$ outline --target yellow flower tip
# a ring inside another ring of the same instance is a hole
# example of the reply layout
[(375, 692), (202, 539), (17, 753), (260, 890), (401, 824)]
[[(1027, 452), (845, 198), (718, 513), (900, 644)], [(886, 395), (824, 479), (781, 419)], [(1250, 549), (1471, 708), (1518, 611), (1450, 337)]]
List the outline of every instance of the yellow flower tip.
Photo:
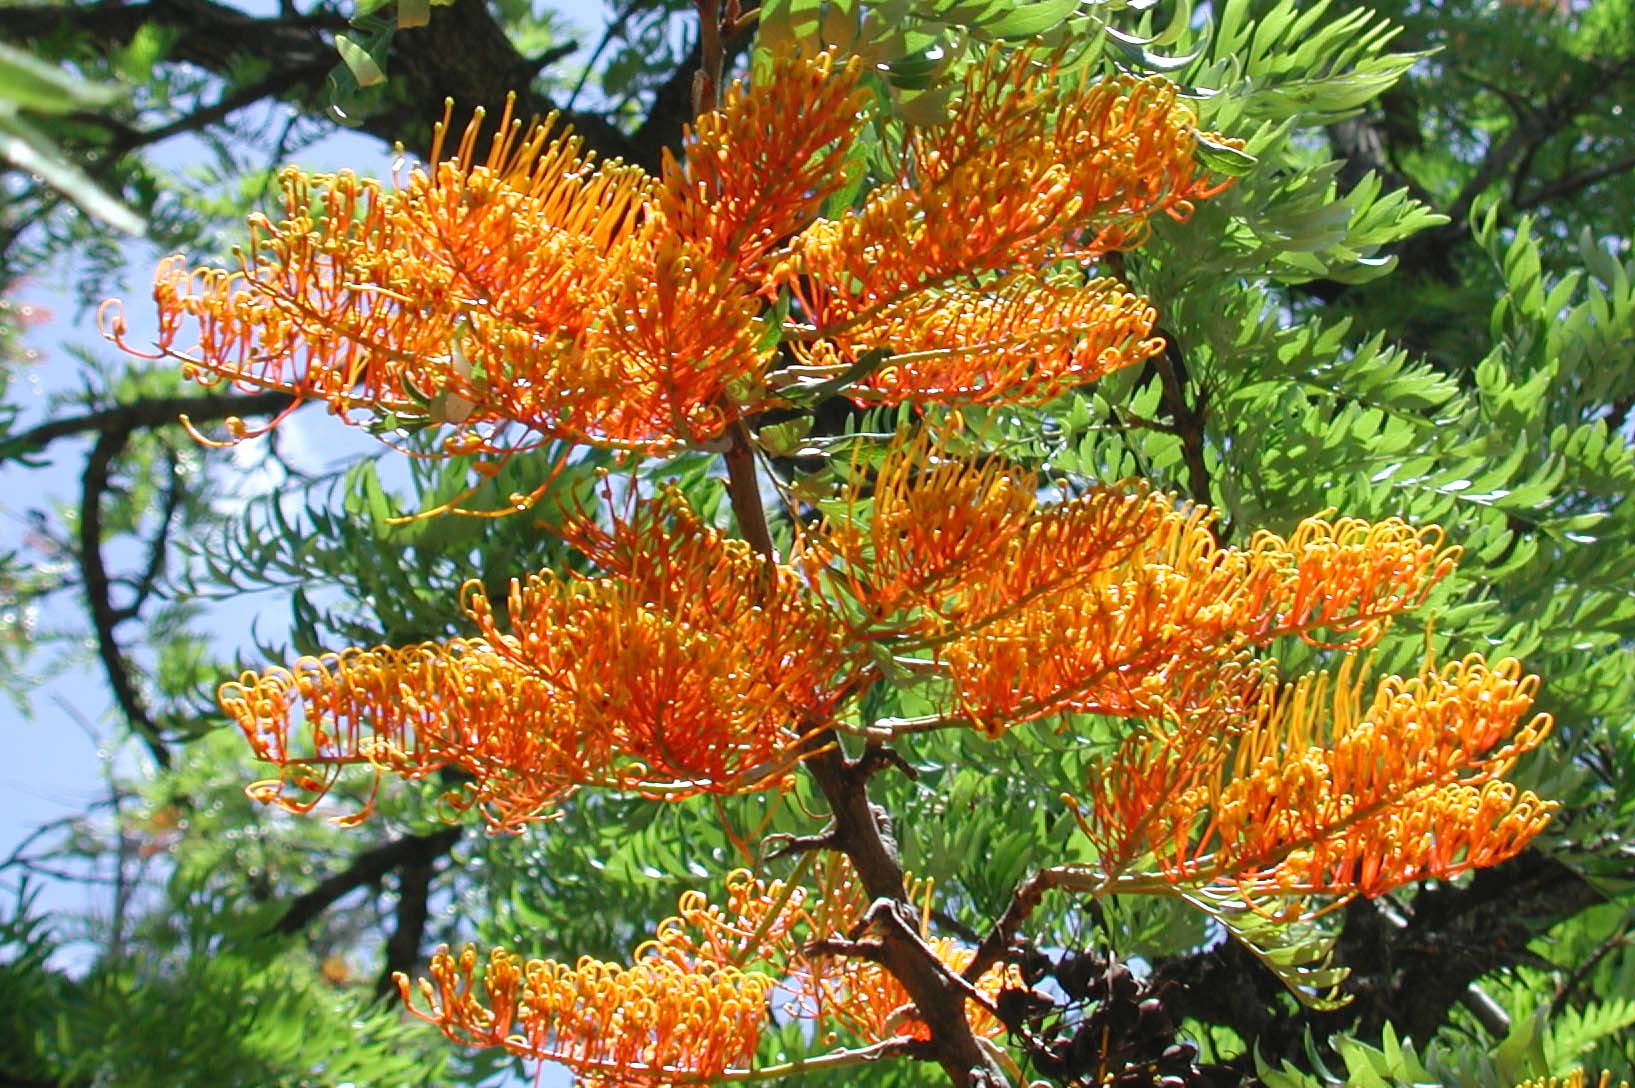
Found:
[[(1553, 1076), (1531, 1078), (1518, 1084), (1515, 1088), (1613, 1088), (1612, 1072), (1604, 1069), (1594, 1080), (1589, 1079), (1592, 1075), (1585, 1069), (1579, 1068), (1562, 1077)], [(1620, 1080), (1617, 1084), (1617, 1088), (1629, 1088), (1629, 1082)]]
[(224, 441), (212, 439), (202, 433), (194, 424), (187, 413), (178, 415), (178, 421), (184, 431), (195, 442), (208, 448), (219, 449), (230, 449), (238, 444), (238, 439), (231, 439)]
[(761, 262), (779, 243), (812, 224), (827, 197), (846, 184), (845, 154), (867, 118), (870, 97), (860, 85), (861, 64), (856, 58), (837, 66), (830, 51), (810, 57), (786, 49), (747, 80), (734, 81), (717, 109), (698, 118), (684, 135), (684, 159), (665, 155), (661, 203), (666, 220), (683, 237), (713, 259), (727, 261), (757, 278), (768, 270)]

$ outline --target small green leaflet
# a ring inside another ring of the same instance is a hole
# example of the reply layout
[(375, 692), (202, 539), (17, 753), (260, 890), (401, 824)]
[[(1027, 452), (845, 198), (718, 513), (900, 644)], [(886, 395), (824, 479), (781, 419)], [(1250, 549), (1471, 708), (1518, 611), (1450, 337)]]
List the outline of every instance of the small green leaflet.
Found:
[(1217, 140), (1202, 132), (1195, 132), (1194, 137), (1197, 144), (1196, 157), (1205, 166), (1219, 173), (1234, 177), (1243, 176), (1251, 172), (1258, 162), (1255, 156)]

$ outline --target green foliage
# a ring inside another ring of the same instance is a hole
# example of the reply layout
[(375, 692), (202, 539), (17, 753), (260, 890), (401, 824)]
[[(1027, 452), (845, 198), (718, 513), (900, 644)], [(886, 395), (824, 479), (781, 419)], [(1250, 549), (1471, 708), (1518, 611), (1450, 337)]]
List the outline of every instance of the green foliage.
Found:
[(142, 233), (143, 221), (101, 188), (60, 150), (50, 134), (23, 116), (25, 112), (54, 116), (104, 107), (118, 99), (121, 90), (108, 84), (88, 83), (55, 66), (0, 41), (0, 160), (37, 176), (72, 201), (88, 215), (128, 234)]
[[(25, 891), (0, 923), (0, 1059), (8, 1074), (50, 1083), (308, 1088), (346, 1084), (440, 1084), (447, 1059), (389, 1008), (360, 1011), (356, 995), (318, 978), (301, 956), (273, 943), (221, 938), (154, 958), (135, 949), (118, 961), (102, 960), (81, 977), (51, 965), (58, 946)], [(221, 930), (223, 920), (198, 916), (187, 920), (196, 936)]]

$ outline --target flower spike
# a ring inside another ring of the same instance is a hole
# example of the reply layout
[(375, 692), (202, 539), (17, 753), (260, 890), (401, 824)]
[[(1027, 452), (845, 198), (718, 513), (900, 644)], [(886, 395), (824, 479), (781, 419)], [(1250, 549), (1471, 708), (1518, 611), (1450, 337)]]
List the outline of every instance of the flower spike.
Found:
[(679, 235), (716, 261), (731, 263), (751, 277), (760, 278), (766, 270), (761, 259), (812, 222), (828, 198), (847, 184), (846, 155), (867, 117), (870, 95), (860, 85), (861, 57), (838, 61), (831, 52), (811, 58), (788, 52), (778, 54), (747, 86), (741, 80), (729, 88), (719, 109), (699, 117), (683, 139), (685, 159), (679, 163), (666, 148), (660, 201), (665, 215)]
[(825, 348), (839, 359), (853, 360), (880, 348), (893, 354), (854, 387), (851, 396), (859, 403), (1038, 404), (1159, 353), (1163, 339), (1150, 337), (1157, 315), (1147, 300), (1106, 279), (1078, 286), (1054, 285), (1031, 273), (1016, 273), (998, 283), (972, 287), (955, 284), (916, 293), (812, 347), (797, 352), (812, 363)]
[[(1115, 870), (1151, 853), (1165, 881), (1178, 885), (1233, 883), (1251, 900), (1271, 896), (1347, 898), (1380, 895), (1425, 876), (1443, 878), (1510, 858), (1544, 827), (1554, 806), (1501, 780), (1519, 756), (1539, 746), (1550, 730), (1549, 717), (1529, 714), (1538, 682), (1510, 659), (1492, 666), (1476, 655), (1412, 679), (1387, 677), (1369, 701), (1350, 658), (1333, 678), (1307, 676), (1280, 691), (1273, 674), (1239, 673), (1252, 702), (1220, 704), (1229, 714), (1200, 713), (1129, 739), (1109, 763), (1092, 771), (1088, 785), (1094, 803), (1085, 825), (1108, 867)], [(1234, 736), (1226, 723), (1241, 719), (1246, 708), (1252, 725)]]
[[(457, 808), (477, 807), (495, 829), (509, 829), (547, 816), (554, 805), (579, 785), (615, 787), (664, 798), (777, 787), (800, 757), (805, 722), (826, 720), (833, 713), (843, 661), (837, 620), (809, 598), (803, 584), (786, 568), (770, 567), (741, 542), (726, 539), (684, 509), (644, 541), (639, 577), (561, 578), (547, 572), (511, 584), (508, 631), (502, 629), (490, 600), (476, 585), (468, 585), (466, 608), (484, 637), (396, 649), (350, 650), (243, 677), (221, 689), (221, 704), (245, 731), (258, 755), (282, 768), (279, 781), (255, 786), (256, 797), (307, 810), (331, 788), (341, 767), (364, 764), (416, 780), (449, 766), (471, 779), (447, 798)], [(293, 722), (297, 705), (305, 728)]]
[(440, 1027), (451, 1040), (468, 1046), (497, 1046), (520, 1056), (561, 1062), (583, 1077), (634, 1087), (706, 1082), (730, 1067), (748, 1065), (766, 1023), (769, 998), (777, 982), (772, 977), (727, 966), (690, 969), (662, 960), (642, 960), (628, 967), (584, 958), (571, 966), (547, 960), (523, 960), (502, 948), (491, 951), (485, 971), (478, 968), (476, 949), (468, 947), (455, 956), (444, 947), (432, 959), (428, 978), (412, 989), (406, 976), (398, 975), (398, 987), (411, 1014)]
[[(989, 596), (993, 621), (964, 630), (936, 652), (949, 670), (964, 711), (991, 730), (1064, 711), (1143, 716), (1163, 713), (1163, 690), (1186, 670), (1232, 659), (1245, 649), (1293, 635), (1321, 645), (1370, 646), (1393, 616), (1422, 603), (1433, 586), (1452, 571), (1457, 549), (1444, 548), (1439, 529), (1416, 530), (1393, 518), (1375, 525), (1356, 520), (1306, 519), (1287, 540), (1261, 532), (1243, 549), (1218, 546), (1203, 510), (1178, 507), (1164, 513), (1135, 546), (1071, 588), (1041, 598)], [(991, 584), (1016, 586), (1001, 572)], [(1012, 568), (1024, 578), (1029, 566)]]
[(898, 305), (914, 293), (992, 271), (1018, 267), (1036, 268), (1062, 257), (1083, 261), (1140, 241), (1147, 217), (1160, 211), (1178, 215), (1220, 187), (1202, 176), (1194, 158), (1195, 117), (1178, 99), (1176, 86), (1162, 79), (1062, 80), (1048, 59), (1026, 50), (972, 69), (954, 115), (946, 123), (914, 132), (901, 178), (873, 193), (860, 212), (817, 224), (797, 241), (786, 271), (820, 338), (833, 336)]
[(861, 908), (860, 893), (843, 865), (816, 891), (797, 884), (762, 880), (741, 869), (728, 875), (726, 906), (713, 905), (701, 891), (682, 894), (676, 915), (660, 923), (626, 966), (583, 958), (571, 967), (551, 960), (523, 960), (505, 949), (494, 949), (482, 969), (475, 949), (440, 950), (416, 987), (401, 973), (395, 979), (410, 1013), (440, 1027), (455, 1042), (476, 1046), (498, 1046), (523, 1057), (559, 1061), (593, 1083), (646, 1086), (707, 1082), (733, 1068), (748, 1066), (767, 1021), (775, 988), (792, 968), (810, 985), (811, 971), (800, 950), (806, 942), (840, 933)]

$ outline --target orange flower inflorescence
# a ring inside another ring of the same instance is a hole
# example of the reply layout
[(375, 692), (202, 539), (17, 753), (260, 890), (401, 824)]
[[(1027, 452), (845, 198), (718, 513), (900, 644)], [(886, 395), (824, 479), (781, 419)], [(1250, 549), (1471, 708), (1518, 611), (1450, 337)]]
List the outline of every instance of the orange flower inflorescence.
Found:
[(1332, 680), (1317, 674), (1280, 687), (1273, 671), (1236, 670), (1225, 679), (1246, 697), (1217, 704), (1225, 713), (1205, 711), (1133, 736), (1088, 778), (1091, 807), (1084, 824), (1107, 867), (1116, 871), (1150, 854), (1166, 882), (1179, 885), (1235, 884), (1249, 899), (1376, 896), (1423, 877), (1443, 878), (1510, 858), (1541, 830), (1555, 806), (1502, 780), (1520, 755), (1538, 746), (1549, 732), (1549, 717), (1530, 714), (1538, 678), (1524, 675), (1514, 659), (1491, 665), (1474, 656), (1413, 678), (1386, 677), (1369, 700), (1350, 657)]
[[(671, 502), (667, 520), (651, 516), (632, 570), (608, 576), (562, 578), (547, 572), (511, 584), (506, 632), (479, 586), (467, 586), (466, 610), (484, 637), (396, 649), (350, 650), (243, 677), (221, 689), (222, 706), (239, 722), (259, 756), (281, 766), (280, 780), (257, 786), (258, 795), (296, 809), (310, 809), (346, 765), (364, 764), (418, 779), (448, 766), (470, 777), (448, 800), (458, 807), (478, 806), (492, 825), (507, 829), (548, 814), (552, 805), (580, 785), (614, 786), (665, 798), (766, 788), (782, 782), (799, 754), (803, 722), (827, 720), (840, 693), (835, 681), (843, 659), (837, 621), (814, 601), (791, 569), (766, 564), (745, 545), (703, 525), (692, 512)], [(305, 730), (291, 721), (298, 703)]]
[(610, 1076), (610, 1083), (634, 1086), (703, 1083), (730, 1067), (748, 1065), (765, 1025), (776, 980), (768, 975), (724, 965), (685, 966), (659, 959), (639, 960), (628, 967), (584, 957), (572, 966), (547, 960), (524, 960), (503, 949), (493, 949), (484, 970), (479, 971), (476, 949), (468, 947), (457, 954), (440, 949), (418, 987), (420, 1008), (406, 977), (397, 981), (410, 1012), (440, 1027), (454, 1042), (475, 1046), (498, 1046), (524, 1057), (562, 1062), (582, 1077)]
[[(237, 268), (191, 270), (178, 258), (162, 264), (155, 289), (161, 320), (157, 347), (197, 380), (326, 401), (339, 415), (385, 428), (448, 425), (447, 453), (503, 455), (553, 439), (656, 454), (716, 442), (733, 422), (780, 403), (770, 374), (780, 338), (795, 337), (805, 363), (838, 366), (876, 348), (898, 357), (847, 390), (859, 401), (1034, 402), (1154, 353), (1148, 302), (1113, 282), (1052, 281), (1045, 268), (1136, 242), (1147, 215), (1181, 212), (1216, 189), (1193, 159), (1195, 119), (1165, 81), (1057, 79), (1051, 59), (1022, 50), (1005, 63), (972, 71), (969, 102), (947, 124), (914, 130), (900, 180), (875, 194), (860, 214), (822, 220), (825, 202), (852, 180), (848, 154), (873, 105), (859, 61), (784, 52), (732, 89), (687, 134), (684, 159), (666, 158), (659, 179), (620, 162), (600, 163), (549, 121), (526, 130), (506, 110), (486, 157), (477, 153), (480, 111), (447, 161), (439, 161), (448, 121), (439, 126), (431, 163), (388, 186), (350, 174), (283, 173), (284, 218), (255, 217)], [(1030, 104), (990, 141), (982, 111), (1013, 100)], [(798, 300), (792, 322), (772, 328), (774, 305), (786, 293)], [(110, 337), (124, 344), (124, 319), (112, 310), (104, 317)], [(978, 281), (997, 269), (1009, 270), (1003, 285)]]
[[(842, 933), (862, 912), (861, 894), (848, 867), (837, 863), (823, 873), (817, 889), (758, 878), (743, 869), (728, 875), (726, 906), (713, 905), (701, 891), (683, 893), (676, 916), (664, 920), (626, 966), (584, 958), (571, 966), (547, 960), (524, 960), (503, 949), (493, 950), (482, 968), (475, 948), (438, 952), (418, 986), (399, 974), (397, 982), (411, 1013), (439, 1026), (454, 1041), (477, 1046), (498, 1046), (521, 1056), (562, 1062), (591, 1082), (626, 1085), (699, 1083), (750, 1063), (780, 986), (791, 993), (790, 1012), (847, 1027), (874, 1041), (897, 1035), (925, 1038), (925, 1028), (892, 1016), (908, 999), (890, 977), (873, 964), (849, 960), (839, 966), (807, 960), (804, 949), (810, 942)], [(969, 961), (971, 952), (939, 940), (937, 952), (955, 971)], [(1016, 974), (1015, 969), (991, 971), (978, 987), (991, 997)], [(990, 1036), (1002, 1029), (984, 1012), (979, 1029)]]
[[(1549, 730), (1548, 718), (1529, 715), (1537, 679), (1475, 657), (1365, 692), (1350, 657), (1334, 677), (1284, 683), (1252, 653), (1281, 637), (1344, 652), (1372, 646), (1395, 615), (1424, 603), (1458, 556), (1437, 530), (1320, 516), (1225, 547), (1207, 510), (1133, 483), (1076, 490), (960, 442), (956, 411), (890, 450), (876, 472), (856, 464), (814, 528), (799, 517), (789, 563), (725, 536), (669, 489), (650, 500), (636, 481), (622, 517), (568, 516), (562, 531), (601, 572), (515, 579), (501, 608), (474, 582), (463, 591), (472, 638), (310, 657), (224, 685), (220, 701), (280, 777), (250, 792), (298, 811), (314, 807), (350, 765), (417, 779), (448, 771), (447, 803), (507, 830), (547, 816), (578, 787), (603, 786), (666, 799), (784, 787), (799, 760), (837, 745), (833, 732), (974, 727), (994, 736), (1027, 721), (1088, 712), (1144, 722), (1090, 777), (1085, 828), (1109, 892), (1236, 892), (1255, 907), (1366, 895), (1504, 860), (1539, 832), (1552, 806), (1502, 778)], [(285, 392), (381, 430), (445, 426), (444, 453), (501, 457), (556, 441), (650, 454), (729, 449), (734, 500), (753, 507), (752, 417), (840, 393), (863, 405), (1034, 405), (1160, 352), (1153, 307), (1124, 282), (1090, 277), (1089, 263), (1142, 241), (1159, 213), (1180, 219), (1223, 186), (1198, 163), (1196, 117), (1167, 80), (1063, 74), (1059, 55), (1019, 48), (971, 66), (945, 123), (905, 126), (899, 153), (856, 209), (832, 207), (857, 179), (854, 150), (877, 99), (861, 61), (784, 51), (762, 62), (695, 123), (658, 175), (586, 154), (578, 137), (503, 116), (486, 157), (478, 154), (480, 112), (445, 161), (446, 116), (427, 164), (385, 185), (353, 176), (283, 173), (283, 218), (256, 217), (237, 269), (160, 268), (158, 350), (200, 383)], [(780, 989), (793, 1011), (876, 1044), (930, 1038), (902, 984), (864, 951), (871, 916), (856, 876), (835, 860), (817, 890), (734, 873), (723, 908), (692, 892), (626, 964), (439, 952), (418, 988), (398, 979), (412, 1010), (457, 1040), (565, 1063), (590, 1084), (699, 1084), (750, 1065)], [(858, 692), (906, 675), (946, 713), (862, 722)], [(995, 965), (976, 982), (967, 1013), (978, 1036), (999, 1035), (994, 998), (1022, 984), (1015, 966)], [(974, 952), (926, 931), (914, 935), (956, 976)]]
[(1413, 529), (1402, 522), (1307, 519), (1287, 538), (1260, 532), (1243, 548), (1222, 547), (1213, 535), (1210, 512), (1132, 485), (1095, 488), (1075, 498), (1040, 505), (1041, 480), (1029, 470), (997, 459), (958, 458), (924, 435), (887, 455), (866, 501), (856, 486), (848, 491), (803, 558), (813, 570), (833, 568), (836, 582), (858, 605), (862, 634), (895, 639), (897, 651), (917, 652), (952, 681), (952, 696), (964, 714), (993, 734), (1019, 722), (1070, 712), (1144, 716), (1166, 713), (1183, 678), (1236, 658), (1243, 650), (1291, 635), (1321, 645), (1356, 647), (1374, 642), (1392, 616), (1417, 606), (1453, 568), (1458, 549), (1443, 547), (1440, 529)]
[[(1180, 217), (1223, 186), (1205, 177), (1194, 158), (1196, 122), (1169, 81), (1065, 78), (1045, 58), (1023, 50), (971, 69), (948, 122), (913, 132), (899, 179), (875, 191), (858, 212), (818, 223), (794, 241), (785, 272), (814, 328), (802, 352), (815, 366), (852, 360), (882, 347), (900, 356), (863, 380), (856, 399), (884, 403), (1038, 402), (1157, 353), (1163, 341), (1150, 337), (1156, 315), (1146, 301), (1111, 281), (1054, 282), (1037, 271), (1065, 258), (1082, 261), (1141, 242), (1149, 216), (1163, 211)], [(989, 273), (1005, 273), (999, 284), (968, 280)]]
[[(1221, 547), (1215, 540), (1206, 511), (1177, 504), (1155, 529), (1110, 566), (1097, 556), (1095, 573), (1015, 608), (993, 600), (991, 620), (966, 628), (934, 652), (949, 667), (962, 710), (990, 728), (1065, 712), (1145, 716), (1164, 713), (1164, 690), (1188, 671), (1230, 659), (1244, 649), (1292, 635), (1314, 643), (1356, 647), (1373, 644), (1391, 616), (1420, 605), (1435, 584), (1453, 570), (1457, 549), (1443, 547), (1440, 529), (1415, 529), (1394, 518), (1373, 524), (1353, 519), (1306, 518), (1287, 539), (1261, 531), (1243, 548)], [(1100, 491), (1080, 501), (1090, 505), (1126, 498)]]

